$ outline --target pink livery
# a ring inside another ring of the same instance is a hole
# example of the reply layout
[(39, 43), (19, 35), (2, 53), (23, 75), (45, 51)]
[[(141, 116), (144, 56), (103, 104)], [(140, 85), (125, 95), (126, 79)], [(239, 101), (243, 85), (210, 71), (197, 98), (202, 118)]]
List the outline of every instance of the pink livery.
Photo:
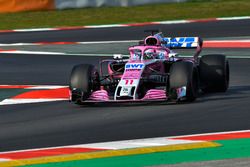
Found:
[[(86, 102), (111, 102), (134, 101), (194, 101), (200, 91), (208, 92), (211, 91), (227, 91), (229, 80), (229, 66), (226, 57), (220, 54), (212, 55), (206, 55), (199, 58), (202, 47), (202, 40), (198, 37), (177, 37), (173, 38), (165, 37), (160, 33), (153, 34), (156, 31), (152, 31), (152, 35), (146, 37), (144, 41), (140, 41), (138, 45), (129, 47), (130, 57), (125, 57), (119, 54), (115, 55), (113, 59), (100, 61), (99, 66), (99, 71), (94, 65), (86, 64), (81, 64), (74, 67), (71, 73), (70, 80), (71, 101), (77, 104), (83, 104)], [(192, 49), (196, 49), (193, 57), (185, 58), (178, 54), (175, 50), (180, 49)], [(220, 75), (217, 74), (218, 69), (222, 70)], [(215, 68), (214, 64), (220, 65)], [(210, 81), (213, 77), (214, 82)]]

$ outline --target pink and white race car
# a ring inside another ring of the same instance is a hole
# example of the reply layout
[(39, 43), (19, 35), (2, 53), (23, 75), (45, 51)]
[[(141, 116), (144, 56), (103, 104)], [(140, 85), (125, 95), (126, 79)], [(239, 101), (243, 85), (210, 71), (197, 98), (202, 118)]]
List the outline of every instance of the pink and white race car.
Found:
[[(198, 57), (202, 48), (202, 40), (198, 37), (181, 37), (171, 38), (165, 37), (160, 33), (155, 34), (152, 31), (152, 35), (147, 37), (137, 45), (129, 48), (130, 56), (126, 58), (121, 55), (114, 55), (114, 59), (110, 60), (102, 60), (100, 63), (100, 71), (94, 65), (86, 64), (80, 64), (73, 67), (70, 78), (70, 85), (71, 101), (77, 104), (104, 102), (126, 102), (130, 101), (134, 102), (151, 101), (171, 101), (180, 102), (185, 101), (190, 102), (194, 101), (200, 92), (224, 92), (228, 89), (229, 81), (229, 65), (225, 55), (217, 54), (204, 55), (200, 58)], [(182, 58), (173, 50), (178, 49), (189, 49), (192, 48), (196, 49), (195, 53), (192, 58)], [(106, 68), (102, 67), (106, 64)]]

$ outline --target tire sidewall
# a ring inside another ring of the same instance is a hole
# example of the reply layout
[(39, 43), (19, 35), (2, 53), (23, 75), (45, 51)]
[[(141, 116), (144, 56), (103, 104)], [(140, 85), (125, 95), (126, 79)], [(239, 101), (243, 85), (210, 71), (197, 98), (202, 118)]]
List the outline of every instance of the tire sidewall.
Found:
[(95, 67), (93, 65), (87, 64), (80, 64), (73, 67), (70, 78), (70, 89), (71, 91), (76, 90), (79, 92), (81, 92), (82, 98), (82, 100), (86, 100), (90, 96), (93, 91), (98, 90), (100, 86), (99, 82), (99, 74)]
[(194, 101), (198, 95), (198, 75), (197, 70), (193, 63), (194, 62), (181, 61), (173, 64), (170, 69), (169, 82), (168, 90), (169, 94), (168, 94), (170, 99), (177, 99), (177, 95), (170, 94), (173, 92), (177, 89), (182, 87), (186, 87), (186, 94), (184, 102), (185, 101)]

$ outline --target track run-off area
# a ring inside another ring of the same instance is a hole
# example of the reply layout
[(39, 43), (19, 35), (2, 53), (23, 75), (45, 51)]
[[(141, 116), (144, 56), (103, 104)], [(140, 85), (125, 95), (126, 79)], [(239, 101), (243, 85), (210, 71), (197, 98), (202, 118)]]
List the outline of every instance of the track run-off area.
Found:
[[(228, 55), (230, 67), (230, 87), (226, 93), (220, 93), (201, 95), (194, 103), (176, 104), (115, 104), (84, 106), (78, 106), (68, 102), (67, 87), (71, 70), (75, 64), (88, 63), (98, 66), (98, 61), (107, 58), (117, 53), (128, 54), (127, 47), (136, 43), (145, 36), (144, 29), (160, 29), (167, 36), (200, 36), (206, 41), (246, 41), (247, 44), (250, 39), (250, 20), (232, 20), (189, 23), (185, 24), (151, 25), (142, 26), (49, 31), (0, 33), (0, 150), (0, 164), (4, 162), (6, 166), (17, 165), (30, 165), (38, 163), (55, 162), (48, 157), (47, 161), (40, 161), (35, 159), (25, 161), (26, 158), (34, 158), (34, 154), (42, 154), (34, 151), (40, 148), (52, 149), (50, 156), (68, 155), (72, 157), (56, 157), (58, 161), (68, 161), (77, 160), (75, 164), (62, 164), (66, 166), (79, 166), (84, 162), (86, 166), (105, 164), (109, 166), (132, 166), (156, 165), (233, 158), (243, 158), (250, 157), (249, 128), (250, 108), (248, 104), (250, 100), (250, 46), (236, 47), (231, 43), (232, 47), (205, 47), (201, 55), (212, 53), (222, 53)], [(210, 138), (200, 138), (198, 144), (190, 138), (179, 138), (175, 136), (210, 133), (229, 132), (227, 135), (217, 134)], [(97, 147), (106, 150), (107, 154), (92, 150), (93, 160), (84, 160), (82, 153), (89, 149), (96, 148), (91, 143), (103, 143)], [(27, 150), (32, 151), (32, 156), (25, 156), (17, 160), (13, 151)], [(187, 159), (187, 155), (205, 155), (196, 159)], [(132, 149), (125, 153), (113, 152), (118, 149)], [(231, 151), (240, 154), (223, 154)], [(177, 144), (189, 144), (180, 148)], [(170, 157), (160, 161), (159, 159), (166, 156)], [(44, 150), (42, 156), (49, 156)], [(117, 159), (111, 163), (113, 155)], [(185, 55), (191, 55), (189, 49)], [(27, 43), (24, 45), (17, 45), (17, 43)], [(173, 145), (178, 148), (170, 150)], [(177, 160), (180, 155), (185, 158)], [(138, 163), (133, 164), (137, 157)], [(58, 147), (62, 150), (52, 150)], [(119, 144), (111, 143), (116, 140)], [(115, 41), (110, 43), (101, 41)], [(181, 142), (176, 143), (173, 138)], [(244, 152), (239, 152), (242, 147)], [(100, 158), (97, 163), (95, 158)], [(84, 43), (74, 43), (80, 41)], [(150, 149), (145, 151), (145, 147)], [(157, 160), (157, 155), (161, 156)], [(171, 162), (171, 158), (176, 160)], [(104, 156), (108, 154), (112, 156)]]

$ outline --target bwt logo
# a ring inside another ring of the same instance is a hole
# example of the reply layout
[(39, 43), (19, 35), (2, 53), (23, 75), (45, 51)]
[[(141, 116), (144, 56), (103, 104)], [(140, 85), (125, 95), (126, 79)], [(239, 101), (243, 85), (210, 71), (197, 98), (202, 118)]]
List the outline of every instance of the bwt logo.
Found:
[(124, 68), (129, 69), (142, 69), (144, 66), (144, 64), (126, 64), (126, 67)]

